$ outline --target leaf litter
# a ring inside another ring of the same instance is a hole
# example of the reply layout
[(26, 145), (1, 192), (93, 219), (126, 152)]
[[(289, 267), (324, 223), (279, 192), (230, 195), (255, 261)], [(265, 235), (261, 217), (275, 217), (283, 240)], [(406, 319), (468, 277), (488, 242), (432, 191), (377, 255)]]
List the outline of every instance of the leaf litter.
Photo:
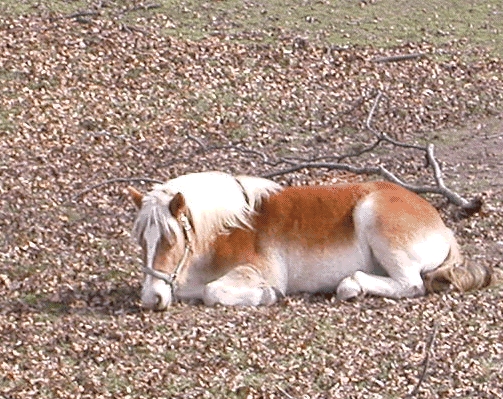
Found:
[[(288, 37), (275, 44), (239, 43), (218, 35), (196, 42), (157, 35), (155, 27), (133, 30), (113, 21), (93, 20), (87, 23), (34, 17), (2, 18), (0, 22), (0, 185), (1, 201), (0, 272), (0, 394), (9, 398), (43, 397), (52, 398), (258, 397), (361, 398), (405, 397), (416, 386), (430, 335), (437, 330), (425, 378), (415, 396), (423, 398), (454, 397), (501, 398), (503, 354), (501, 320), (503, 316), (502, 293), (496, 288), (466, 294), (452, 293), (398, 301), (368, 297), (353, 303), (340, 303), (330, 296), (297, 296), (269, 308), (243, 309), (177, 304), (165, 313), (143, 312), (139, 306), (141, 275), (137, 248), (128, 237), (135, 212), (120, 184), (106, 186), (71, 201), (74, 194), (97, 182), (119, 177), (148, 177), (162, 180), (188, 172), (215, 169), (236, 173), (264, 174), (272, 167), (262, 161), (277, 156), (306, 158), (345, 152), (370, 141), (364, 124), (376, 92), (384, 92), (386, 100), (374, 116), (374, 127), (404, 141), (427, 140), (433, 132), (450, 131), (453, 135), (440, 138), (447, 144), (457, 140), (455, 131), (481, 120), (500, 120), (503, 100), (502, 61), (481, 49), (465, 50), (461, 41), (438, 47), (426, 43), (406, 44), (392, 49), (327, 47)], [(473, 260), (501, 267), (502, 246), (501, 183), (496, 155), (486, 162), (461, 158), (444, 151), (443, 168), (455, 186), (474, 194), (483, 191), (487, 207), (483, 215), (454, 223), (443, 200), (434, 198)], [(426, 165), (406, 152), (398, 154), (385, 147), (360, 162), (384, 162), (411, 179), (428, 180)], [(288, 185), (338, 181), (354, 177), (312, 169), (277, 178)], [(472, 154), (502, 147), (500, 135), (487, 142), (480, 129), (463, 138), (462, 150)], [(424, 56), (402, 62), (380, 63), (377, 58), (420, 53)], [(207, 147), (185, 138), (193, 136)]]

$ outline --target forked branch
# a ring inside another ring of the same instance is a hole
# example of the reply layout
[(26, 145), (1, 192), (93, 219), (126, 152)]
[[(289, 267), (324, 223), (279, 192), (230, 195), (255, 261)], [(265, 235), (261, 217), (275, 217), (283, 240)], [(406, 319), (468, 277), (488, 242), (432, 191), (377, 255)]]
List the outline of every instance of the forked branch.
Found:
[[(425, 146), (401, 142), (390, 137), (385, 133), (377, 131), (372, 125), (372, 121), (375, 113), (383, 96), (383, 92), (379, 92), (375, 98), (366, 120), (366, 128), (372, 133), (375, 138), (373, 142), (362, 150), (354, 153), (340, 155), (334, 158), (334, 162), (320, 162), (312, 161), (296, 162), (288, 161), (290, 166), (262, 175), (269, 178), (295, 172), (304, 169), (322, 168), (330, 170), (338, 170), (347, 171), (356, 174), (379, 175), (414, 192), (422, 194), (429, 193), (438, 194), (444, 196), (447, 200), (461, 209), (459, 217), (468, 217), (480, 211), (482, 205), (482, 201), (480, 197), (476, 197), (472, 200), (468, 200), (450, 189), (445, 184), (440, 166), (434, 154), (435, 146), (431, 143)], [(385, 167), (381, 165), (374, 167), (359, 167), (345, 163), (341, 163), (342, 159), (354, 158), (366, 152), (369, 152), (378, 147), (381, 143), (388, 143), (395, 147), (411, 149), (423, 152), (428, 163), (433, 168), (433, 178), (436, 185), (415, 185), (405, 182)]]
[[(270, 168), (271, 172), (263, 173), (262, 177), (271, 178), (296, 172), (307, 169), (321, 169), (347, 171), (359, 175), (378, 175), (419, 194), (431, 193), (441, 195), (453, 204), (459, 207), (458, 218), (465, 218), (479, 212), (482, 206), (482, 199), (478, 197), (468, 200), (450, 189), (445, 184), (441, 168), (435, 156), (435, 148), (433, 144), (421, 145), (401, 142), (378, 130), (373, 127), (373, 120), (383, 96), (383, 92), (378, 92), (373, 102), (365, 122), (365, 126), (375, 139), (359, 150), (337, 155), (326, 155), (314, 158), (288, 157), (282, 157), (274, 158), (264, 152), (231, 144), (221, 145), (208, 145), (201, 139), (189, 134), (171, 151), (172, 161), (165, 163), (163, 167), (172, 166), (176, 164), (194, 162), (198, 156), (219, 151), (233, 151), (248, 157), (257, 158), (262, 165)], [(423, 153), (428, 165), (432, 168), (433, 185), (414, 185), (405, 181), (381, 164), (376, 166), (358, 166), (343, 162), (349, 159), (355, 159), (364, 154), (372, 152), (383, 143), (391, 145), (396, 148), (409, 149)], [(158, 180), (146, 178), (118, 178), (104, 181), (89, 187), (75, 194), (72, 201), (95, 189), (106, 185), (121, 182), (133, 182), (138, 181), (150, 183), (162, 183)], [(195, 148), (184, 158), (180, 157), (183, 147), (188, 143), (195, 144)]]

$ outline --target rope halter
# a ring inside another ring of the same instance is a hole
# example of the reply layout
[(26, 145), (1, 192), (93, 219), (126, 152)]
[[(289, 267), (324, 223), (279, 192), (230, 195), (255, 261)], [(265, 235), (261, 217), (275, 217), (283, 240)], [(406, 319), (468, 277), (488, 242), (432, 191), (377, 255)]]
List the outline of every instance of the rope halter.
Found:
[(179, 218), (179, 222), (181, 226), (183, 233), (185, 245), (184, 252), (176, 267), (172, 273), (165, 273), (155, 269), (147, 267), (143, 267), (143, 272), (148, 275), (161, 280), (171, 287), (172, 293), (174, 292), (174, 287), (177, 278), (181, 270), (182, 270), (186, 263), (190, 253), (192, 252), (192, 240), (190, 234), (189, 234), (192, 229), (192, 227), (187, 216), (183, 212)]

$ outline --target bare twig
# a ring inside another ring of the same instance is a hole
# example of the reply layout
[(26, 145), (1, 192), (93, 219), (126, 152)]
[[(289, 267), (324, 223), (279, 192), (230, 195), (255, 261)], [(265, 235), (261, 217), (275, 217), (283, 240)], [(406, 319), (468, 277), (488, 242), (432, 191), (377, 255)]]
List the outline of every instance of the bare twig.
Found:
[(127, 9), (123, 11), (124, 15), (126, 13), (147, 10), (155, 9), (157, 8), (161, 8), (162, 6), (161, 4), (153, 3), (149, 4), (141, 4)]
[(373, 117), (376, 110), (383, 96), (383, 94), (380, 90), (374, 100), (373, 104), (369, 113), (366, 120), (366, 125), (367, 129), (375, 134), (379, 137), (380, 136), (372, 126), (371, 127)]
[[(342, 154), (311, 158), (289, 157), (283, 157), (272, 159), (264, 152), (231, 144), (209, 146), (200, 138), (189, 134), (170, 152), (173, 156), (171, 161), (161, 166), (165, 167), (192, 161), (196, 154), (205, 154), (212, 152), (229, 150), (259, 158), (263, 164), (275, 169), (262, 175), (262, 177), (269, 178), (280, 176), (306, 169), (318, 169), (339, 170), (357, 174), (377, 175), (402, 186), (411, 191), (421, 194), (431, 193), (441, 195), (453, 204), (459, 207), (458, 218), (466, 218), (480, 211), (482, 204), (481, 198), (477, 197), (469, 201), (450, 189), (446, 187), (440, 165), (435, 157), (433, 144), (424, 145), (405, 143), (394, 139), (373, 127), (373, 120), (384, 94), (379, 91), (375, 97), (365, 122), (366, 129), (375, 137), (374, 141), (360, 149)], [(389, 144), (395, 147), (411, 149), (424, 153), (427, 161), (433, 170), (434, 185), (416, 185), (407, 183), (383, 165), (362, 167), (341, 162), (349, 158), (355, 158), (365, 153), (369, 153), (383, 143)], [(94, 185), (76, 194), (73, 200), (91, 191), (104, 185), (120, 182), (142, 181), (152, 183), (163, 183), (159, 181), (146, 178), (116, 178)], [(187, 142), (192, 142), (198, 145), (189, 155), (181, 158), (180, 151)]]
[(284, 389), (279, 386), (277, 386), (278, 391), (279, 391), (288, 399), (294, 399), (294, 397), (287, 393)]
[[(195, 151), (201, 151), (205, 153), (224, 150), (231, 150), (239, 152), (244, 154), (248, 154), (256, 156), (262, 159), (262, 162), (267, 165), (275, 165), (278, 163), (271, 163), (267, 155), (260, 151), (252, 149), (244, 148), (234, 145), (220, 145), (208, 146), (199, 138), (189, 134), (187, 134), (180, 144), (177, 145), (171, 152), (176, 155), (180, 150), (184, 144), (191, 141), (196, 143), (200, 147)], [(174, 163), (168, 163), (168, 165), (172, 165)]]
[(55, 21), (59, 19), (79, 19), (84, 17), (99, 16), (101, 12), (95, 11), (79, 11), (81, 12), (77, 12), (59, 17), (51, 18), (51, 21)]
[(198, 138), (189, 134), (186, 136), (186, 140), (190, 140), (196, 142), (203, 150), (207, 149), (207, 147), (205, 143), (201, 140)]
[[(53, 21), (61, 19), (81, 19), (87, 17), (99, 16), (102, 14), (98, 11), (89, 10), (87, 11), (81, 11), (70, 14), (57, 17), (50, 19)], [(162, 5), (157, 3), (149, 3), (147, 4), (140, 4), (126, 9), (121, 12), (123, 14), (139, 11), (145, 10), (150, 10), (163, 7)], [(144, 33), (146, 33), (146, 31), (136, 27), (125, 25), (121, 27), (126, 30), (137, 31)], [(96, 6), (97, 10), (103, 8), (103, 3), (101, 0)]]
[(434, 324), (432, 332), (426, 345), (425, 352), (425, 356), (423, 362), (422, 361), (423, 368), (419, 377), (418, 381), (413, 389), (407, 397), (411, 397), (416, 396), (418, 392), (421, 385), (424, 381), (426, 377), (427, 371), (429, 365), (430, 357), (432, 353), (433, 344), (436, 337), (437, 331), (438, 329), (436, 324)]
[(502, 138), (503, 137), (503, 133), (498, 133), (496, 134), (484, 137), (487, 140), (498, 138)]
[(429, 144), (426, 149), (427, 153), (428, 160), (430, 164), (433, 168), (434, 173), (434, 177), (436, 181), (440, 187), (445, 187), (445, 186), (441, 170), (439, 165), (434, 155), (434, 146), (433, 144)]
[(145, 182), (143, 183), (161, 184), (165, 182), (156, 179), (146, 178), (141, 177), (139, 178), (117, 178), (111, 179), (92, 185), (81, 191), (75, 194), (71, 199), (72, 202), (95, 189), (108, 185), (118, 183)]
[(426, 56), (426, 54), (422, 53), (414, 53), (410, 54), (406, 54), (398, 55), (383, 57), (378, 57), (371, 60), (372, 62), (379, 63), (399, 62), (414, 59), (422, 58)]
[(122, 30), (129, 33), (133, 32), (137, 32), (143, 34), (147, 36), (150, 34), (148, 31), (133, 25), (121, 24), (121, 30)]
[(198, 144), (200, 148), (204, 151), (208, 148), (207, 147), (205, 143), (201, 140), (198, 138), (189, 134), (187, 134), (187, 135), (171, 152), (174, 154), (178, 154), (180, 150), (185, 144), (186, 143), (192, 141)]
[(387, 133), (379, 132), (372, 126), (372, 120), (379, 104), (384, 94), (379, 90), (375, 98), (366, 120), (366, 128), (371, 132), (377, 137), (379, 141), (385, 141), (395, 146), (403, 148), (407, 148), (416, 149), (424, 151), (426, 149), (422, 146), (416, 145), (415, 144), (403, 143), (393, 139), (386, 134)]

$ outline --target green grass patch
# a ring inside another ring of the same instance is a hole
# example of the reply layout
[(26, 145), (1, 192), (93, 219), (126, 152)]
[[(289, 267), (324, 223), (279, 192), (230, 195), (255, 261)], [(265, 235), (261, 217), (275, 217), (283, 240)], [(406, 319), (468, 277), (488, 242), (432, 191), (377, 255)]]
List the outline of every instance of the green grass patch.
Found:
[(251, 3), (234, 0), (219, 2), (203, 2), (195, 0), (181, 2), (167, 0), (162, 3), (168, 17), (165, 32), (169, 34), (183, 36), (196, 39), (211, 35), (227, 35), (251, 40), (258, 39), (268, 41), (284, 36), (298, 36), (339, 45), (360, 45), (391, 46), (405, 42), (427, 41), (436, 43), (449, 41), (456, 38), (468, 38), (475, 44), (483, 44), (501, 48), (501, 26), (503, 5), (497, 0), (460, 2), (436, 0), (427, 2), (403, 1), (381, 1), (365, 5), (361, 2), (349, 1), (282, 1), (276, 0), (255, 2)]
[(306, 39), (338, 46), (358, 45), (380, 47), (391, 47), (406, 42), (430, 42), (436, 45), (464, 39), (467, 46), (482, 46), (490, 49), (499, 55), (503, 55), (503, 3), (498, 0), (486, 0), (456, 1), (434, 0), (426, 2), (390, 0), (378, 1), (368, 4), (359, 1), (341, 0), (336, 1), (294, 0), (276, 0), (245, 2), (238, 0), (212, 1), (187, 0), (183, 1), (161, 0), (155, 2), (155, 7), (143, 7), (139, 4), (118, 0), (108, 2), (106, 7), (96, 8), (96, 1), (64, 1), (40, 2), (36, 0), (5, 0), (0, 6), (3, 15), (18, 15), (51, 13), (68, 15), (84, 11), (95, 11), (102, 17), (112, 18), (127, 24), (148, 28), (154, 23), (162, 34), (196, 40), (216, 35), (242, 41), (272, 42), (286, 37)]
[(49, 2), (42, 2), (34, 0), (20, 0), (16, 1), (12, 0), (4, 0), (0, 5), (0, 10), (3, 15), (12, 15), (17, 16), (51, 12), (58, 13), (72, 13), (87, 7), (90, 5), (90, 1), (74, 1), (56, 0)]

